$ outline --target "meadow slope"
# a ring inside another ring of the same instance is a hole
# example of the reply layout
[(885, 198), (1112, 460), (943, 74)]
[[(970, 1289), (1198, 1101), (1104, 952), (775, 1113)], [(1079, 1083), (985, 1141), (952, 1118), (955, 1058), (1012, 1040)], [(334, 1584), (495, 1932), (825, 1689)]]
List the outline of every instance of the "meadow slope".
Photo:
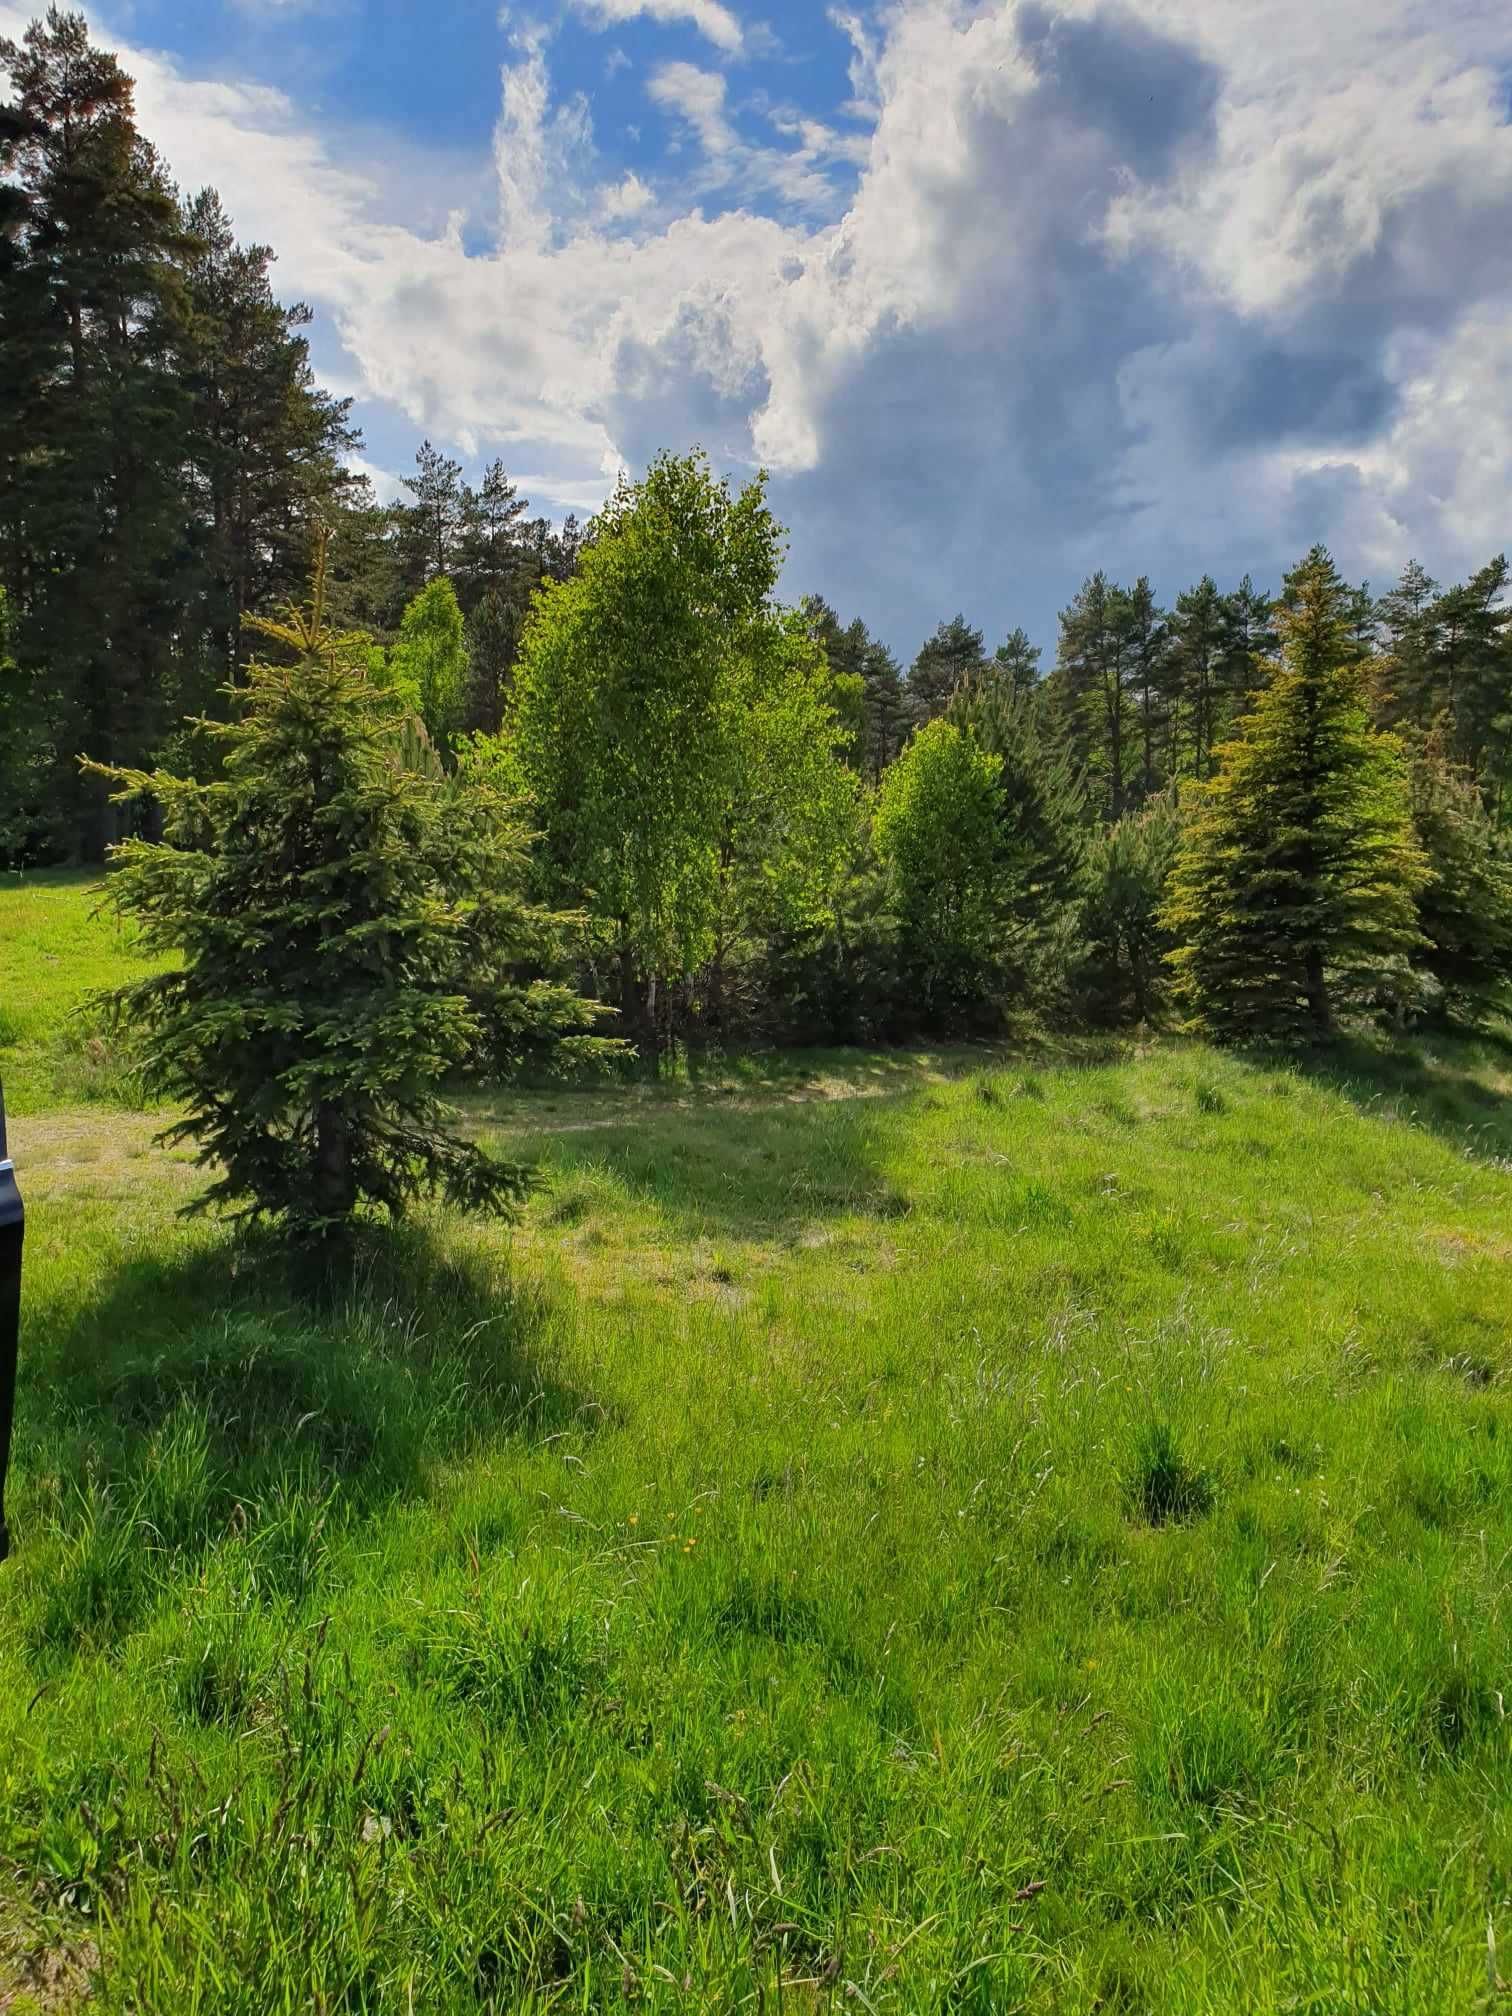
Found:
[[(517, 1231), (434, 1213), (375, 1251), (342, 1304), (316, 1318), (291, 1299), (275, 1247), (174, 1215), (198, 1180), (186, 1158), (154, 1146), (155, 1117), (79, 1092), (120, 1090), (120, 1076), (56, 1032), (76, 985), (125, 968), (130, 948), (94, 945), (76, 884), (44, 882), (26, 929), (0, 896), (10, 1047), (0, 1051), (30, 1218), (12, 1561), (0, 1570), (0, 2007), (178, 2012), (672, 2010), (1428, 2012), (1499, 2007), (1512, 1963), (1512, 1055), (1502, 1039), (1346, 1049), (1305, 1070), (1170, 1042), (1089, 1054), (877, 1053), (731, 1061), (664, 1087), (563, 1088), (467, 1098), (479, 1132), (541, 1161), (543, 1183)], [(49, 890), (82, 970), (37, 980)]]

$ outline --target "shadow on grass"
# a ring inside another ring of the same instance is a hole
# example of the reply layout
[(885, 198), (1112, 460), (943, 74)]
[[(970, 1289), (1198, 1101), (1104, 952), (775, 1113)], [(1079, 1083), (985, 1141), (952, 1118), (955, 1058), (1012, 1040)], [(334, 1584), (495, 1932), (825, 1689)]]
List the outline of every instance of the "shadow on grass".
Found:
[(58, 1652), (120, 1641), (158, 1588), (235, 1535), (369, 1519), (424, 1491), (430, 1467), (513, 1435), (533, 1443), (570, 1426), (591, 1431), (603, 1414), (544, 1369), (550, 1310), (538, 1292), (518, 1288), (496, 1262), (443, 1250), (422, 1227), (405, 1227), (371, 1241), (350, 1275), (318, 1307), (292, 1294), (286, 1256), (274, 1234), (226, 1235), (188, 1254), (136, 1257), (119, 1267), (87, 1305), (64, 1320), (41, 1311), (23, 1360), (23, 1414), (18, 1424), (16, 1538), (23, 1556), (31, 1523), (37, 1540), (54, 1534), (65, 1546), (37, 1649)]
[(1512, 1032), (1493, 1031), (1473, 1033), (1446, 1031), (1419, 1032), (1405, 1039), (1353, 1035), (1341, 1036), (1325, 1048), (1296, 1057), (1295, 1066), (1306, 1078), (1344, 1097), (1368, 1113), (1386, 1107), (1442, 1139), (1473, 1160), (1496, 1163), (1512, 1161)]
[(551, 1222), (572, 1222), (592, 1210), (592, 1184), (607, 1176), (619, 1200), (657, 1209), (678, 1241), (710, 1236), (745, 1240), (789, 1236), (814, 1219), (856, 1214), (897, 1217), (908, 1205), (885, 1174), (885, 1144), (894, 1117), (924, 1095), (914, 1082), (906, 1089), (864, 1098), (790, 1100), (749, 1109), (716, 1099), (698, 1100), (590, 1128), (531, 1135), (530, 1149), (542, 1155), (546, 1192), (535, 1208)]
[(540, 1161), (547, 1192), (534, 1209), (550, 1224), (577, 1224), (592, 1213), (594, 1181), (607, 1176), (618, 1198), (660, 1211), (672, 1238), (791, 1239), (816, 1220), (852, 1215), (897, 1219), (913, 1202), (890, 1172), (900, 1116), (923, 1107), (947, 1085), (992, 1074), (1095, 1068), (1126, 1056), (1128, 1047), (1116, 1039), (1042, 1039), (1031, 1034), (1011, 1041), (892, 1051), (832, 1049), (702, 1057), (693, 1074), (579, 1106), (571, 1089), (556, 1098), (473, 1100), (466, 1108), (472, 1126), (504, 1135), (510, 1150)]

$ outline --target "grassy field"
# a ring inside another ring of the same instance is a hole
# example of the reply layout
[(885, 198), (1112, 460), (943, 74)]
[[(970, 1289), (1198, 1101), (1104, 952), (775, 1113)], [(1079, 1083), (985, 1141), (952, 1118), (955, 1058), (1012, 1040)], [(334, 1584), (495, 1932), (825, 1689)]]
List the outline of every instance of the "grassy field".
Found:
[[(0, 1571), (0, 2008), (137, 2012), (822, 2011), (1462, 2012), (1505, 2006), (1512, 1925), (1512, 1046), (1429, 1041), (1291, 1070), (1173, 1044), (1088, 1056), (857, 1054), (746, 1061), (667, 1087), (536, 1092), (469, 1101), (478, 1128), (542, 1161), (543, 1187), (514, 1233), (437, 1213), (376, 1253), (347, 1301), (318, 1321), (290, 1301), (276, 1250), (174, 1218), (196, 1172), (152, 1144), (153, 1116), (60, 1098), (49, 1034), (73, 987), (104, 976), (108, 946), (80, 944), (40, 987), (22, 980), (20, 1165), (31, 1212), (13, 1561)], [(0, 968), (49, 941), (48, 905), (72, 938), (85, 899), (66, 881), (0, 908)]]
[(150, 963), (134, 955), (132, 929), (102, 906), (99, 873), (58, 871), (23, 877), (0, 871), (0, 1073), (9, 1112), (25, 1114), (65, 1101), (117, 1100), (123, 1091), (120, 1072), (111, 1069), (97, 1032), (75, 1012), (92, 992), (152, 970)]

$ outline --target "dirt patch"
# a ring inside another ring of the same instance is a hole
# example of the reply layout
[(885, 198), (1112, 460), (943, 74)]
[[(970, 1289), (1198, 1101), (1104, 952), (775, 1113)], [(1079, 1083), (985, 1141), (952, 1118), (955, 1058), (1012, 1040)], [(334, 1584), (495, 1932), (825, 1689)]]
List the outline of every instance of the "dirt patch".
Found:
[(1512, 1239), (1496, 1235), (1449, 1228), (1431, 1228), (1425, 1236), (1438, 1251), (1445, 1265), (1453, 1266), (1470, 1259), (1488, 1259), (1505, 1263), (1512, 1262)]
[(90, 1997), (92, 1981), (100, 1966), (100, 1953), (92, 1939), (73, 1942), (47, 1936), (44, 1928), (13, 1902), (0, 1896), (0, 2016), (52, 2016), (82, 2007)]

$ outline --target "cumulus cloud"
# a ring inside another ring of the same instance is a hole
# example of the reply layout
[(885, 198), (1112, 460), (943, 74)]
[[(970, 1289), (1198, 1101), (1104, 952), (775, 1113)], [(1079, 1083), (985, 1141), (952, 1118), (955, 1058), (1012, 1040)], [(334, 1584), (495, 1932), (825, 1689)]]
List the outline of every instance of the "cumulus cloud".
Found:
[[(1512, 424), (1512, 134), (1506, 105), (1512, 18), (1500, 0), (1373, 0), (1369, 9), (1286, 0), (898, 0), (882, 15), (837, 9), (831, 30), (850, 37), (852, 132), (683, 61), (652, 72), (647, 94), (681, 147), (653, 177), (597, 173), (587, 105), (558, 97), (544, 40), (507, 52), (496, 148), (498, 243), (405, 209), (382, 165), (274, 91), (182, 78), (164, 58), (131, 50), (143, 121), (186, 184), (215, 179), (244, 231), (279, 245), (283, 283), (333, 315), (360, 392), (468, 452), (501, 453), (547, 497), (587, 505), (620, 466), (699, 438), (736, 472), (766, 461), (793, 534), (792, 589), (817, 586), (907, 648), (960, 605), (996, 630), (1021, 621), (1042, 637), (1088, 567), (1152, 574), (1167, 594), (1204, 569), (1269, 579), (1320, 535), (1348, 567), (1383, 580), (1413, 552), (1448, 577), (1500, 547)], [(693, 18), (689, 5), (591, 0), (601, 18)]]
[(597, 207), (600, 215), (607, 220), (629, 220), (641, 215), (655, 203), (654, 194), (638, 175), (632, 172), (625, 175), (621, 181), (604, 187), (598, 192)]

